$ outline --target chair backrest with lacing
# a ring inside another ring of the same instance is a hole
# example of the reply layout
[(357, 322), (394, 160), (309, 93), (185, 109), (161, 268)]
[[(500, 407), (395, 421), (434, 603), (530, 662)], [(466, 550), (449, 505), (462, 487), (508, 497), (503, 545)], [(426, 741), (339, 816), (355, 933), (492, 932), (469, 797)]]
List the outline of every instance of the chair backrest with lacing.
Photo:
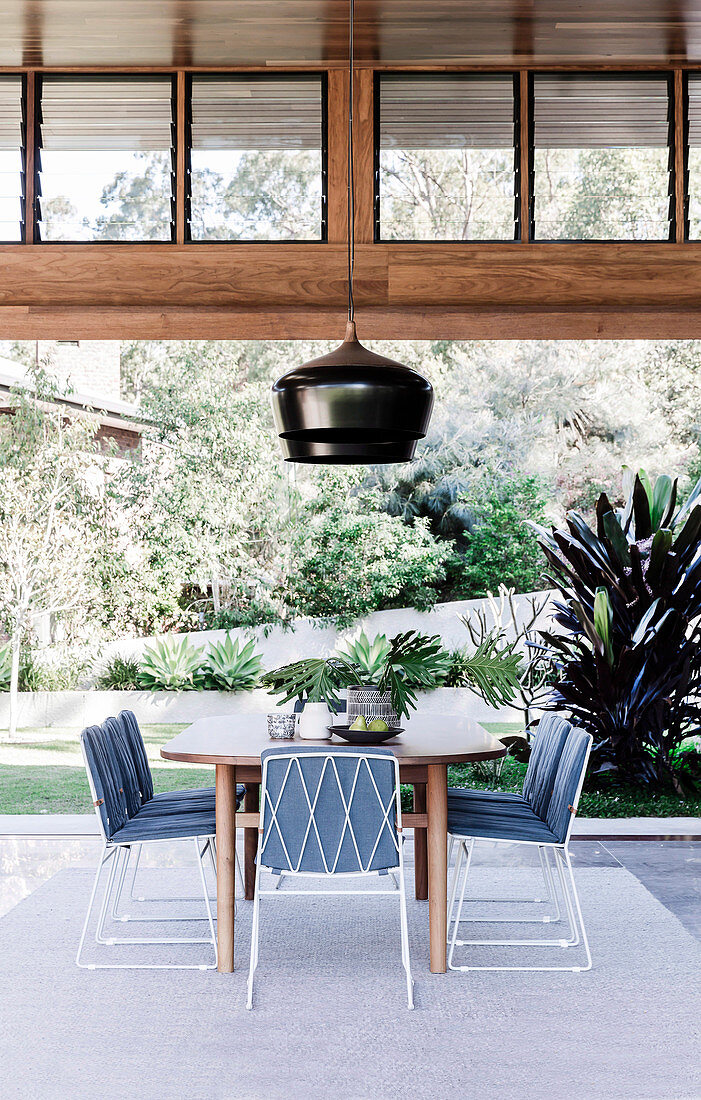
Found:
[(309, 746), (292, 748), (280, 746), (262, 752), (262, 787), (261, 791), (262, 833), (259, 855), (261, 865), (284, 873), (335, 874), (363, 873), (398, 868), (401, 820), (398, 761), (389, 749), (358, 750), (352, 747)]

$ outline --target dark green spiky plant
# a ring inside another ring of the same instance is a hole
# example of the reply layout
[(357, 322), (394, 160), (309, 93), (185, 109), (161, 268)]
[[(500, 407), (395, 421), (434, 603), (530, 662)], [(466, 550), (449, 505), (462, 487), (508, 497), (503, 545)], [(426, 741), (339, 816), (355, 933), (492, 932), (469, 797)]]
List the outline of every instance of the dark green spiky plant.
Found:
[(677, 481), (663, 474), (653, 484), (644, 472), (625, 472), (626, 504), (615, 510), (604, 492), (597, 501), (595, 530), (576, 511), (568, 514), (564, 529), (539, 530), (539, 541), (552, 569), (552, 580), (562, 596), (553, 618), (562, 631), (541, 632), (544, 643), (555, 659), (559, 678), (548, 705), (566, 713), (594, 734), (593, 769), (617, 773), (624, 780), (682, 792), (694, 783), (693, 754), (679, 752), (685, 739), (701, 730), (701, 710), (698, 697), (701, 677), (701, 480), (683, 504), (677, 508)]

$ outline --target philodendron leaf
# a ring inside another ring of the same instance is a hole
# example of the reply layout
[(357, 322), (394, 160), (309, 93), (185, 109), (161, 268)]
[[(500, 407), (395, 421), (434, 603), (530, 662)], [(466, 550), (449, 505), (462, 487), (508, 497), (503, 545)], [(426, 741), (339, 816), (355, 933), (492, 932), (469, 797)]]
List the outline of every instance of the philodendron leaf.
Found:
[(594, 604), (594, 629), (602, 642), (604, 651), (609, 667), (613, 667), (614, 661), (611, 633), (613, 618), (613, 612), (611, 607), (607, 590), (603, 586), (596, 589)]

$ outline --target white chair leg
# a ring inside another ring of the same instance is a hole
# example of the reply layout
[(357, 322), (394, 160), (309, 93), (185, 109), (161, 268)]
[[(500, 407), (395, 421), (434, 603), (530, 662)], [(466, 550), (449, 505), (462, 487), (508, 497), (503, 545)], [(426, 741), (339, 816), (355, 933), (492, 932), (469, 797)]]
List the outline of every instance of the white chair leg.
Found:
[[(460, 907), (458, 911), (458, 920), (455, 924), (449, 957), (449, 969), (467, 972), (474, 971), (508, 971), (531, 972), (549, 971), (564, 972), (583, 972), (591, 969), (592, 963), (588, 940), (584, 924), (568, 849), (553, 848), (570, 927), (570, 938), (555, 940), (513, 940), (509, 941), (489, 940), (457, 940), (457, 926), (460, 915)], [(554, 947), (567, 948), (578, 947), (581, 943), (585, 947), (586, 965), (572, 966), (557, 965), (529, 966), (471, 965), (453, 966), (453, 951), (456, 946), (503, 946)], [(466, 879), (466, 874), (463, 878), (463, 890)]]
[(108, 849), (106, 844), (104, 844), (94, 879), (91, 893), (76, 956), (76, 965), (81, 968), (91, 969), (95, 969), (94, 964), (86, 964), (81, 962), (81, 955), (90, 919), (94, 904), (99, 881), (105, 862), (109, 859), (114, 859), (117, 853), (115, 849)]
[[(117, 882), (117, 901), (123, 887), (130, 855), (130, 846), (115, 846), (111, 848), (105, 846), (97, 869), (76, 958), (76, 963), (80, 968), (93, 969), (190, 969), (204, 970), (217, 968), (217, 948), (214, 921), (203, 865), (203, 859), (208, 847), (207, 838), (194, 838), (195, 850), (206, 907), (210, 936), (206, 938), (191, 938), (181, 937), (161, 938), (113, 937), (105, 935), (105, 923), (116, 880)], [(96, 963), (86, 964), (80, 960), (102, 870), (108, 860), (112, 861), (98, 917), (95, 938), (98, 944), (110, 946), (117, 945), (210, 944), (214, 949), (214, 962), (210, 964), (153, 964), (119, 963), (112, 964)], [(192, 918), (184, 916), (176, 919), (187, 921)], [(204, 847), (199, 849), (204, 839)], [(160, 918), (150, 918), (156, 921)]]
[(411, 971), (409, 950), (405, 879), (403, 867), (400, 863), (399, 876), (400, 923), (400, 934), (403, 966), (404, 966), (406, 979), (408, 1008), (414, 1009), (413, 984)]
[[(533, 917), (529, 916), (499, 916), (489, 917), (487, 922), (482, 914), (476, 916), (466, 915), (461, 918), (461, 923), (524, 923), (528, 924), (557, 923), (561, 917), (559, 897), (554, 885), (551, 867), (547, 855), (547, 850), (540, 846), (538, 848), (541, 872), (547, 895), (545, 898), (539, 897), (518, 898), (514, 897), (488, 897), (473, 895), (465, 899), (466, 904), (478, 903), (511, 905), (516, 904), (548, 904), (554, 906), (554, 912)], [(453, 836), (450, 849), (451, 855), (454, 841), (459, 838)]]
[(260, 861), (258, 860), (256, 866), (256, 873), (254, 889), (254, 895), (252, 925), (250, 958), (246, 1008), (251, 1011), (253, 1007), (253, 995), (254, 975), (258, 962), (259, 928), (260, 890)]
[[(113, 920), (122, 923), (156, 923), (181, 922), (186, 919), (190, 921), (205, 921), (209, 918), (205, 915), (193, 914), (186, 917), (177, 914), (167, 913), (144, 915), (133, 915), (129, 913), (119, 914), (119, 906), (126, 878), (127, 867), (136, 850), (134, 859), (135, 869), (131, 877), (131, 886), (130, 895), (131, 899), (140, 903), (151, 902), (162, 902), (166, 904), (185, 902), (199, 902), (199, 894), (174, 897), (150, 896), (141, 895), (135, 899), (133, 891), (136, 877), (136, 869), (140, 860), (143, 844), (137, 846), (125, 846), (126, 858), (123, 862), (111, 914)], [(200, 860), (208, 850), (212, 856), (216, 884), (216, 863), (213, 858), (211, 843), (211, 838), (206, 838), (202, 851), (198, 853)]]
[(456, 969), (453, 965), (453, 957), (456, 944), (458, 931), (471, 860), (474, 842), (471, 838), (467, 841), (463, 840), (460, 845), (458, 861), (458, 866), (456, 866), (456, 882), (460, 863), (464, 855), (465, 861), (465, 868), (462, 877), (460, 896), (457, 913), (455, 918), (448, 956), (447, 964), (449, 969)]

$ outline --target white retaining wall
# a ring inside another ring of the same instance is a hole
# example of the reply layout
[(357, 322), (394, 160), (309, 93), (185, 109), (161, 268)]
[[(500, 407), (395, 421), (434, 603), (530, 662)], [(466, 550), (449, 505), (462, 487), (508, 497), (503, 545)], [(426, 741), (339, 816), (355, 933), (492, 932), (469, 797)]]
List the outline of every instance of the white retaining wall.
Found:
[[(376, 634), (383, 633), (390, 637), (398, 633), (414, 629), (430, 635), (439, 634), (444, 646), (449, 649), (460, 648), (470, 641), (467, 630), (459, 620), (458, 615), (468, 616), (481, 609), (486, 611), (488, 625), (493, 625), (493, 616), (487, 599), (476, 599), (439, 604), (430, 612), (420, 612), (410, 608), (370, 613), (351, 627), (340, 631), (332, 627), (319, 627), (314, 619), (297, 619), (293, 626), (286, 630), (279, 626), (264, 628), (238, 628), (231, 631), (233, 636), (245, 638), (256, 637), (258, 650), (262, 653), (264, 667), (269, 670), (305, 657), (329, 655), (341, 640), (354, 638), (364, 629), (371, 638)], [(151, 638), (127, 638), (110, 642), (103, 652), (103, 659), (118, 654), (140, 657), (145, 647), (155, 640)], [(547, 596), (548, 602), (538, 622), (541, 627), (548, 623), (551, 607), (552, 591), (514, 596), (517, 617), (521, 622), (530, 612), (528, 601), (532, 594), (541, 599)], [(188, 635), (191, 642), (204, 648), (212, 641), (222, 640), (226, 634), (222, 629), (192, 633)]]
[[(128, 691), (89, 691), (20, 693), (18, 728), (65, 727), (82, 728), (87, 725), (96, 724), (124, 709), (133, 710), (140, 724), (190, 723), (202, 717), (258, 713), (273, 713), (283, 709), (292, 710), (291, 704), (284, 708), (277, 708), (277, 700), (262, 689), (233, 693), (210, 691), (172, 692)], [(419, 694), (419, 708), (422, 714), (461, 713), (479, 722), (520, 721), (520, 712), (507, 708), (491, 708), (466, 688), (441, 688), (434, 691)], [(3, 692), (0, 696), (0, 729), (7, 729), (9, 724), (9, 695)]]

